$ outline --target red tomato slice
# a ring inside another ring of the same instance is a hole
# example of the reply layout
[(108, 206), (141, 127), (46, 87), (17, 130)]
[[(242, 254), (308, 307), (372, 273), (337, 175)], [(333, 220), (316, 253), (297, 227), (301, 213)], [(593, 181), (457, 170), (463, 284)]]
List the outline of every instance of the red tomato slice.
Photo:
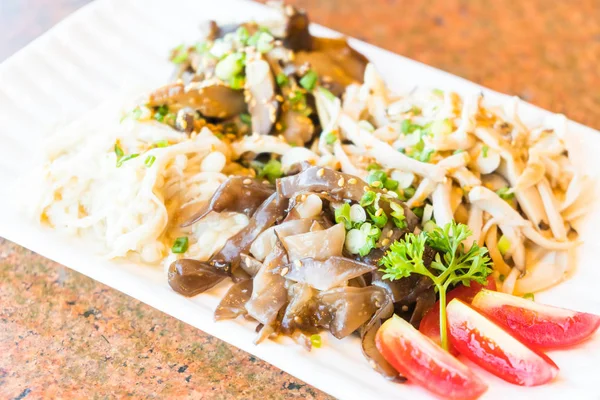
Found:
[(453, 399), (475, 399), (487, 390), (487, 385), (467, 367), (414, 328), (411, 324), (394, 315), (382, 325), (376, 335), (376, 347), (388, 362), (410, 381), (417, 383), (432, 392), (444, 398)]
[(578, 343), (590, 337), (600, 326), (600, 316), (540, 304), (518, 297), (506, 294), (482, 290), (473, 300), (473, 306), (478, 309), (503, 326), (524, 342), (524, 343), (546, 349), (567, 347)]
[(524, 386), (537, 386), (550, 381), (556, 376), (559, 370), (552, 360), (542, 353), (531, 349), (490, 320), (462, 301), (454, 298), (447, 307), (450, 340), (459, 352), (484, 369), (511, 383)]
[[(441, 345), (440, 330), (440, 304), (438, 300), (432, 308), (424, 316), (419, 326), (420, 331), (439, 345)], [(447, 297), (447, 303), (456, 298), (464, 301), (470, 303), (472, 300), (483, 288), (492, 290), (496, 290), (496, 284), (495, 280), (491, 275), (488, 278), (487, 284), (484, 286), (476, 282), (471, 282), (470, 286), (461, 285), (448, 292)], [(449, 345), (449, 350), (453, 355), (458, 355), (458, 351), (451, 345)]]

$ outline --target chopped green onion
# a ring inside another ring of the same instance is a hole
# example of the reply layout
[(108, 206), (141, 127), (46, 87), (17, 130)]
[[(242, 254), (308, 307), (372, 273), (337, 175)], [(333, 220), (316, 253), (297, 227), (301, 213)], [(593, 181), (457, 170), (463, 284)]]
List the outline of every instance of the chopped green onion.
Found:
[(358, 204), (353, 204), (350, 208), (349, 216), (352, 223), (354, 224), (358, 223), (362, 223), (366, 221), (366, 213), (365, 209)]
[(346, 250), (352, 254), (358, 254), (365, 257), (375, 246), (381, 235), (381, 230), (369, 223), (364, 223), (357, 229), (352, 229), (346, 233), (346, 237), (345, 246)]
[(416, 207), (412, 209), (412, 211), (415, 215), (421, 219), (423, 218), (424, 211), (424, 207)]
[(383, 168), (377, 163), (372, 163), (368, 165), (366, 169), (367, 169), (367, 171), (375, 170)]
[(367, 209), (367, 212), (374, 225), (379, 228), (383, 228), (387, 223), (388, 221), (388, 217), (385, 212), (381, 212), (378, 216), (376, 211), (372, 213), (371, 209), (374, 207), (369, 207), (369, 209)]
[(133, 154), (127, 155), (126, 155), (117, 160), (116, 168), (117, 166), (117, 168), (121, 167), (123, 163), (127, 161), (138, 157), (140, 155), (136, 153)]
[(322, 345), (322, 341), (321, 336), (317, 334), (314, 334), (310, 336), (310, 339), (312, 347), (316, 348), (320, 348)]
[(117, 161), (124, 156), (124, 153), (118, 142), (116, 142), (114, 146), (114, 151), (116, 155), (117, 159)]
[(380, 170), (371, 170), (369, 174), (366, 179), (370, 186), (383, 186), (385, 183), (387, 179), (387, 175), (384, 171)]
[(171, 249), (173, 253), (180, 254), (185, 253), (187, 250), (189, 245), (189, 241), (188, 237), (180, 237), (175, 240), (175, 241)]
[(377, 195), (375, 192), (371, 191), (366, 191), (361, 198), (359, 202), (360, 205), (364, 207), (368, 206), (374, 203), (376, 199)]
[(410, 186), (409, 187), (402, 189), (402, 197), (407, 200), (413, 197), (416, 191), (414, 187)]
[(497, 245), (498, 249), (503, 256), (509, 252), (511, 247), (511, 243), (507, 237), (503, 235), (498, 241)]
[(237, 75), (242, 72), (244, 64), (244, 55), (241, 53), (233, 53), (228, 55), (224, 58), (218, 62), (215, 68), (215, 75), (220, 79), (224, 81), (228, 81), (233, 78)]
[(163, 122), (165, 116), (168, 114), (169, 110), (168, 106), (166, 105), (162, 105), (158, 107), (157, 107), (154, 115), (154, 119), (160, 122)]
[(154, 146), (160, 148), (168, 147), (169, 145), (169, 144), (168, 140), (161, 140), (154, 143)]
[(317, 82), (318, 78), (318, 76), (315, 71), (311, 70), (308, 70), (300, 80), (299, 83), (302, 87), (308, 91), (312, 91), (314, 88)]
[(247, 125), (251, 125), (251, 118), (250, 114), (244, 113), (243, 113), (239, 115), (240, 119), (243, 123)]
[(253, 162), (251, 165), (256, 172), (259, 178), (266, 178), (269, 182), (274, 183), (276, 179), (280, 178), (283, 174), (281, 163), (275, 159), (271, 159), (265, 164), (258, 162)]
[(243, 89), (245, 85), (246, 80), (244, 76), (240, 75), (236, 75), (230, 79), (229, 84), (232, 89), (237, 89), (235, 90)]
[(319, 87), (318, 90), (323, 93), (328, 100), (332, 101), (336, 99), (336, 97), (332, 92), (327, 89), (323, 87)]
[(343, 204), (335, 209), (334, 214), (335, 222), (338, 223), (343, 223), (346, 229), (346, 230), (350, 230), (352, 227), (352, 223), (350, 219), (350, 212), (351, 206), (347, 203), (343, 203)]
[(390, 206), (392, 209), (392, 213), (389, 215), (391, 216), (395, 226), (400, 229), (403, 229), (407, 227), (407, 224), (405, 220), (405, 215), (403, 207), (401, 205), (394, 202), (390, 202)]
[(421, 108), (420, 108), (416, 106), (412, 106), (411, 110), (410, 110), (413, 114), (413, 115), (417, 116), (415, 115), (420, 115), (422, 112)]
[(444, 119), (442, 120), (437, 120), (432, 123), (429, 128), (430, 132), (435, 136), (440, 136), (447, 135), (451, 133), (452, 133), (453, 127), (452, 122), (448, 119)]
[(151, 167), (152, 166), (156, 159), (157, 158), (153, 155), (150, 155), (149, 157), (148, 155), (144, 162), (147, 167)]
[(454, 151), (453, 154), (454, 155), (459, 154), (465, 152), (465, 150), (463, 149), (458, 149)]
[(420, 128), (422, 128), (418, 125), (412, 124), (411, 120), (406, 119), (402, 121), (400, 128), (402, 133), (405, 134), (411, 133)]
[(434, 89), (433, 88), (432, 93), (439, 96), (443, 96), (444, 95), (444, 91), (440, 89)]
[(182, 44), (174, 49), (171, 61), (176, 64), (180, 64), (188, 60), (189, 54), (188, 48), (186, 48), (184, 44)]
[(324, 138), (325, 139), (325, 143), (330, 145), (336, 142), (338, 139), (337, 135), (333, 132), (331, 132), (331, 131), (327, 133)]
[(487, 158), (488, 156), (489, 147), (486, 145), (485, 144), (482, 148), (482, 152), (483, 158)]
[(278, 86), (282, 86), (287, 85), (288, 81), (289, 81), (287, 75), (286, 75), (283, 73), (278, 73), (276, 76), (276, 81)]
[(496, 192), (500, 198), (501, 197), (504, 200), (508, 200), (506, 201), (512, 200), (515, 196), (514, 192), (512, 192), (511, 188), (507, 187), (503, 187), (496, 191)]
[(526, 299), (533, 301), (535, 300), (534, 295), (533, 293), (527, 293), (523, 295), (523, 298)]
[(391, 179), (386, 179), (385, 184), (384, 182), (384, 187), (389, 190), (394, 191), (398, 188), (399, 184), (399, 182), (395, 180)]
[(142, 115), (142, 109), (138, 106), (133, 109), (133, 110), (122, 117), (120, 121), (122, 123), (125, 119), (130, 118), (136, 120), (140, 119), (140, 118)]
[(250, 36), (248, 31), (246, 27), (245, 26), (241, 26), (236, 30), (236, 34), (239, 41), (243, 44), (245, 44), (249, 38)]
[(258, 52), (262, 53), (266, 53), (273, 49), (274, 46), (273, 41), (274, 43), (274, 38), (270, 33), (266, 32), (259, 32), (258, 35), (259, 35), (256, 42), (255, 46)]

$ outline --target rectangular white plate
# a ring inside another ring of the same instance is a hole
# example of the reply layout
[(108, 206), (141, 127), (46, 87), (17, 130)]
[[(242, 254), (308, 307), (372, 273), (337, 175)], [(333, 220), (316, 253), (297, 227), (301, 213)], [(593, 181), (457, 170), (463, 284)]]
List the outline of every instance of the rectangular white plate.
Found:
[[(224, 288), (189, 300), (176, 294), (168, 287), (161, 270), (129, 264), (118, 264), (96, 256), (87, 244), (40, 227), (25, 218), (18, 210), (13, 200), (18, 186), (36, 184), (17, 179), (30, 170), (40, 139), (56, 123), (74, 118), (117, 92), (163, 84), (172, 70), (166, 59), (170, 48), (186, 40), (191, 43), (197, 39), (199, 22), (206, 19), (231, 20), (266, 19), (270, 14), (263, 6), (250, 2), (231, 0), (212, 1), (184, 0), (165, 2), (161, 0), (97, 0), (60, 24), (0, 66), (0, 235), (121, 291), (158, 309), (261, 358), (334, 396), (345, 399), (372, 399), (376, 398), (427, 399), (432, 397), (418, 387), (387, 382), (372, 371), (361, 355), (358, 341), (351, 339), (339, 341), (327, 337), (323, 348), (309, 353), (288, 341), (268, 341), (258, 346), (253, 345), (253, 325), (230, 321), (214, 323), (212, 315)], [(577, 399), (600, 399), (600, 386), (596, 381), (600, 371), (600, 334), (593, 339), (569, 351), (555, 352), (549, 354), (561, 368), (559, 378), (552, 384), (537, 388), (522, 388), (508, 384), (478, 369), (491, 386), (484, 398), (493, 399), (519, 398), (560, 399), (567, 395)], [(578, 270), (572, 279), (537, 298), (546, 302), (600, 314), (600, 269), (597, 264), (597, 251), (600, 247), (600, 205), (590, 215), (581, 230), (584, 243), (579, 250)], [(460, 91), (483, 91), (490, 103), (500, 103), (508, 99), (504, 96), (443, 72), (355, 40), (351, 43), (372, 60), (393, 88), (402, 89), (423, 85)], [(587, 169), (590, 175), (599, 177), (600, 134), (592, 129), (569, 122), (569, 144), (579, 164)], [(527, 104), (521, 109), (523, 120), (532, 123), (539, 121), (550, 113)], [(313, 25), (315, 34), (330, 35), (335, 32)]]

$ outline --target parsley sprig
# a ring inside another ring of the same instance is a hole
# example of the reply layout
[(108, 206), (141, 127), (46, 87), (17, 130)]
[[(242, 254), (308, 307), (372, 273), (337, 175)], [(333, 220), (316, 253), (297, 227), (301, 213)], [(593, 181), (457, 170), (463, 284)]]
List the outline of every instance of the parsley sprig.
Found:
[[(471, 280), (485, 285), (487, 277), (491, 271), (487, 248), (481, 247), (474, 243), (469, 250), (465, 249), (464, 242), (472, 233), (466, 225), (452, 221), (443, 227), (437, 227), (429, 233), (422, 232), (418, 235), (411, 233), (406, 235), (405, 238), (392, 244), (380, 262), (383, 267), (384, 279), (397, 280), (415, 274), (427, 276), (432, 280), (439, 294), (440, 314), (440, 334), (442, 346), (447, 351), (448, 345), (446, 314), (446, 292), (452, 285), (460, 283), (469, 287)], [(429, 268), (425, 266), (423, 259), (426, 245), (438, 251)]]

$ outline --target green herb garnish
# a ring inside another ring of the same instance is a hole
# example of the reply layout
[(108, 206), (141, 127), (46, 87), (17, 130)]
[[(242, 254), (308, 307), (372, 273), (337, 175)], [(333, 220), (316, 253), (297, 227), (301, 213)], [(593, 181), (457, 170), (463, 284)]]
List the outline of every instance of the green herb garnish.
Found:
[(336, 142), (338, 139), (337, 135), (333, 132), (331, 132), (331, 131), (327, 133), (324, 138), (325, 139), (325, 143), (330, 145)]
[(248, 31), (246, 27), (244, 26), (240, 26), (236, 31), (236, 35), (238, 39), (242, 44), (246, 44), (246, 43), (250, 36)]
[(483, 158), (487, 158), (488, 156), (489, 147), (486, 145), (485, 144), (482, 148), (482, 152)]
[(511, 188), (507, 187), (503, 187), (496, 191), (496, 194), (504, 200), (509, 201), (513, 199), (514, 199), (515, 195)]
[[(469, 250), (465, 250), (463, 242), (472, 234), (467, 226), (453, 221), (442, 228), (437, 226), (428, 233), (422, 232), (418, 235), (411, 233), (407, 234), (404, 239), (393, 243), (380, 262), (384, 274), (383, 278), (394, 281), (415, 274), (427, 276), (432, 280), (439, 294), (440, 314), (440, 334), (442, 346), (446, 351), (448, 347), (448, 341), (446, 315), (446, 292), (453, 285), (460, 283), (469, 286), (472, 281), (484, 284), (491, 270), (486, 248), (473, 244)], [(438, 251), (429, 269), (424, 265), (423, 258), (426, 245)]]
[(336, 96), (329, 90), (323, 87), (319, 87), (318, 90), (325, 95), (325, 96), (328, 100), (332, 101), (336, 99)]
[(124, 153), (118, 142), (116, 142), (114, 146), (114, 151), (116, 155), (118, 162), (124, 155)]
[(229, 82), (230, 80), (243, 71), (245, 59), (244, 53), (233, 53), (226, 56), (218, 62), (215, 68), (215, 75), (223, 81)]
[(180, 237), (175, 240), (175, 241), (171, 249), (172, 253), (179, 254), (185, 253), (187, 250), (189, 245), (189, 241), (188, 237)]
[(276, 82), (278, 86), (284, 86), (288, 84), (289, 80), (287, 76), (283, 73), (278, 73), (276, 76)]
[(383, 187), (385, 184), (387, 179), (387, 175), (384, 171), (380, 170), (371, 170), (369, 174), (366, 179), (367, 183), (372, 186), (375, 187)]
[(283, 174), (281, 162), (275, 159), (270, 159), (266, 164), (256, 161), (251, 163), (251, 167), (256, 171), (257, 177), (267, 179), (269, 182), (274, 183), (276, 179), (280, 178)]
[(161, 140), (154, 143), (154, 147), (161, 148), (168, 147), (170, 145), (168, 141), (166, 140)]
[(189, 49), (183, 44), (179, 45), (181, 46), (177, 46), (174, 50), (173, 48), (172, 54), (171, 61), (176, 64), (180, 64), (188, 60), (189, 56)]
[(366, 191), (363, 195), (359, 202), (359, 204), (363, 207), (365, 207), (371, 205), (376, 201), (377, 195), (375, 192), (371, 191)]
[(321, 336), (317, 334), (314, 334), (310, 336), (310, 339), (312, 347), (316, 348), (320, 348), (322, 345), (322, 341)]
[(243, 113), (239, 115), (240, 119), (243, 123), (247, 125), (251, 125), (251, 118), (250, 114), (246, 113)]
[(350, 219), (350, 205), (347, 203), (343, 203), (342, 205), (336, 208), (334, 214), (335, 222), (338, 223), (343, 223), (345, 227), (346, 231), (352, 229), (352, 223)]
[(156, 159), (157, 158), (153, 155), (149, 155), (145, 160), (145, 164), (148, 168), (152, 166)]
[(527, 293), (523, 295), (523, 298), (526, 299), (533, 301), (535, 300), (534, 295), (533, 293)]
[(312, 70), (308, 70), (300, 80), (299, 83), (302, 87), (308, 91), (312, 91), (314, 88), (317, 82), (318, 78), (318, 76), (316, 72)]
[(390, 207), (392, 208), (392, 212), (390, 215), (394, 224), (397, 228), (402, 229), (406, 228), (407, 226), (406, 220), (403, 207), (399, 204), (394, 202), (390, 202)]
[(121, 167), (123, 163), (130, 160), (138, 157), (140, 155), (137, 153), (132, 154), (126, 155), (117, 160), (116, 168), (117, 166), (117, 168)]

